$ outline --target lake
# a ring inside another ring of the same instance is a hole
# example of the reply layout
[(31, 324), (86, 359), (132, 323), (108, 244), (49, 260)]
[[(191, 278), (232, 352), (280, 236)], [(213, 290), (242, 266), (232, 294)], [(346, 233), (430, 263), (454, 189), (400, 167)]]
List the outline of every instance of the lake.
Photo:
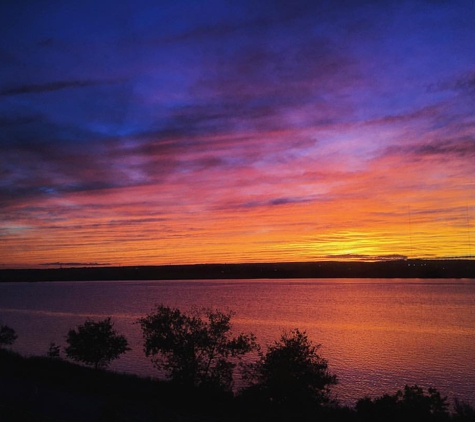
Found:
[(143, 353), (141, 331), (135, 320), (153, 310), (155, 304), (160, 303), (186, 310), (195, 307), (209, 307), (234, 311), (233, 323), (234, 331), (253, 332), (262, 346), (278, 339), (283, 331), (298, 328), (306, 331), (313, 342), (321, 345), (320, 355), (328, 360), (331, 371), (339, 377), (339, 385), (333, 389), (342, 403), (353, 405), (358, 398), (396, 392), (406, 384), (417, 384), (425, 388), (432, 386), (451, 398), (457, 397), (475, 405), (475, 280), (439, 279), (281, 279), (273, 280), (123, 281), (12, 283), (0, 283), (0, 322), (17, 330), (18, 338), (12, 349), (26, 355), (45, 355), (51, 342), (64, 346), (67, 331), (90, 317), (97, 319), (111, 316), (118, 331), (127, 336), (132, 350), (111, 365), (112, 370), (154, 376), (159, 374)]

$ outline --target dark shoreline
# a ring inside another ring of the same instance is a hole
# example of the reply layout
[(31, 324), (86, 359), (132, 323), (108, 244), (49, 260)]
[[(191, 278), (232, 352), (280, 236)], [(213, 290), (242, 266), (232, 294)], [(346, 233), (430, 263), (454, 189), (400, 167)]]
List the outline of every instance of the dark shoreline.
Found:
[(298, 278), (447, 278), (475, 278), (475, 260), (395, 260), (391, 261), (365, 262), (341, 262), (335, 261), (280, 263), (221, 264), (172, 265), (158, 266), (91, 267), (51, 268), (33, 269), (0, 269), (0, 282), (70, 281), (119, 280), (183, 280), (224, 279), (275, 279)]

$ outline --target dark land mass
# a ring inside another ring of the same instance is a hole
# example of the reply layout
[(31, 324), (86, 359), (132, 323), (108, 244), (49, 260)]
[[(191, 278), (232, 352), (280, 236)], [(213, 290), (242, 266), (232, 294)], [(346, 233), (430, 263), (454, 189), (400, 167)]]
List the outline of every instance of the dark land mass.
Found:
[[(175, 421), (222, 420), (225, 414), (232, 414), (232, 397), (224, 394), (213, 397), (204, 395), (198, 390), (188, 391), (179, 388), (169, 382), (84, 367), (58, 358), (34, 357), (23, 357), (15, 353), (0, 349), (0, 421), (5, 422), (54, 422), (144, 421)], [(234, 420), (230, 417), (224, 420)]]
[(297, 278), (475, 278), (475, 260), (396, 260), (392, 261), (364, 262), (337, 262), (333, 261), (292, 263), (216, 264), (149, 266), (99, 267), (54, 268), (40, 269), (0, 269), (0, 282), (24, 281), (28, 282), (39, 281), (82, 281), (105, 280), (174, 280), (207, 279), (260, 279), (267, 278), (274, 279)]
[(66, 361), (60, 358), (37, 357), (25, 357), (10, 351), (0, 349), (0, 422), (7, 422), (167, 422), (278, 422), (318, 420), (324, 422), (356, 422), (355, 415), (351, 409), (339, 406), (329, 409), (311, 408), (299, 416), (302, 411), (297, 408), (275, 411), (256, 405), (251, 401), (241, 399), (232, 393), (218, 390), (194, 387), (183, 387), (172, 382), (86, 367)]
[(373, 407), (366, 398), (362, 406), (345, 407), (335, 403), (325, 407), (300, 405), (284, 406), (272, 403), (260, 404), (248, 396), (236, 396), (231, 393), (195, 388), (184, 388), (170, 382), (84, 367), (58, 358), (36, 357), (23, 357), (7, 350), (0, 349), (0, 421), (5, 422), (158, 422), (241, 422), (287, 422), (291, 421), (308, 422), (312, 421), (329, 422), (473, 422), (475, 418), (475, 408), (467, 404), (463, 404), (450, 413), (436, 404), (428, 395), (413, 397), (407, 401), (384, 395)]

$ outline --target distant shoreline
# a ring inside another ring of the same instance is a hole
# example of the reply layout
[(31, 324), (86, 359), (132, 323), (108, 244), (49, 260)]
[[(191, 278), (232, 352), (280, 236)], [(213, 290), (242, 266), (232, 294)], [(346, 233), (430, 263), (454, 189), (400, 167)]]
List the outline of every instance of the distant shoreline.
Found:
[(475, 260), (394, 260), (390, 261), (364, 262), (346, 262), (332, 261), (310, 262), (232, 264), (206, 264), (184, 265), (105, 267), (85, 267), (30, 269), (0, 269), (0, 282), (74, 281), (125, 280), (183, 280), (224, 279), (247, 279), (326, 278), (462, 278), (475, 279)]

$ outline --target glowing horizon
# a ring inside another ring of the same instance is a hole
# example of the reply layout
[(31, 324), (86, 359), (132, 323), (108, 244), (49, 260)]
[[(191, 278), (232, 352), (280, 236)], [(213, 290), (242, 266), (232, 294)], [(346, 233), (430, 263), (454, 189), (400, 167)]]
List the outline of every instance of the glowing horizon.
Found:
[(91, 4), (85, 2), (77, 7), (1, 5), (0, 16), (5, 42), (0, 51), (2, 82), (0, 89), (0, 267), (38, 267), (50, 263), (100, 263), (106, 265), (141, 265), (309, 261), (331, 259), (370, 259), (398, 256), (412, 258), (475, 257), (475, 48), (475, 7), (471, 1), (437, 2), (418, 0), (411, 2), (298, 2), (293, 5), (275, 2), (243, 2), (232, 7), (223, 1), (187, 2), (131, 2)]

